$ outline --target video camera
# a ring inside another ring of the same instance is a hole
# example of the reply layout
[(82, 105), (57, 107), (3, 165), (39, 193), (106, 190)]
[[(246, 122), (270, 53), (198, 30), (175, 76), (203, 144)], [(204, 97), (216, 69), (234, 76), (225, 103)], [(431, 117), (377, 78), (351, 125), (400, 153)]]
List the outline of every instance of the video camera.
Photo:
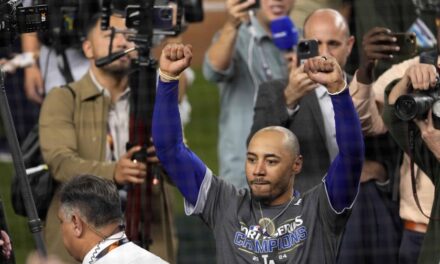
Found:
[(421, 91), (417, 90), (412, 93), (400, 96), (397, 100), (395, 104), (396, 116), (403, 121), (409, 121), (414, 119), (423, 120), (427, 118), (430, 109), (432, 109), (432, 116), (435, 128), (440, 130), (440, 81), (438, 78), (435, 87), (425, 91)]
[[(187, 22), (193, 23), (203, 21), (204, 16), (202, 2), (201, 0), (177, 0), (173, 1), (165, 0), (150, 1), (153, 3), (152, 8), (152, 19), (153, 33), (156, 35), (178, 35), (182, 30), (182, 23)], [(102, 29), (106, 29), (108, 26), (109, 17), (114, 9), (119, 10), (124, 10), (125, 12), (126, 24), (127, 28), (138, 29), (141, 25), (141, 14), (142, 10), (139, 1), (130, 0), (126, 1), (120, 1), (104, 0), (102, 4)]]
[(82, 42), (84, 38), (84, 29), (87, 24), (89, 19), (96, 13), (100, 11), (100, 0), (32, 0), (37, 4), (47, 4), (50, 13), (49, 30), (39, 35), (40, 41), (44, 44), (52, 47), (59, 52), (67, 48), (81, 48)]
[(140, 58), (135, 63), (140, 64), (145, 63), (149, 64), (153, 62), (149, 57), (150, 50), (153, 46), (153, 35), (160, 36), (176, 36), (182, 32), (182, 25), (185, 20), (189, 22), (199, 22), (203, 20), (203, 9), (201, 0), (177, 0), (173, 1), (167, 0), (103, 0), (101, 7), (101, 30), (105, 30), (112, 29), (112, 39), (117, 30), (109, 26), (110, 22), (110, 18), (113, 13), (125, 14), (127, 28), (135, 30), (136, 33), (128, 37), (129, 41), (133, 41), (137, 47), (113, 53), (110, 45), (109, 49), (109, 56), (95, 60), (96, 67), (102, 67), (108, 64), (130, 52), (137, 50)]
[(49, 18), (48, 15), (48, 9), (47, 5), (38, 5), (30, 7), (23, 7), (22, 0), (0, 0), (0, 47), (6, 47), (10, 45), (19, 33), (26, 33), (38, 31), (43, 31), (48, 29)]
[[(155, 5), (153, 8), (153, 24), (154, 34), (159, 35), (176, 35), (180, 33), (181, 27), (181, 19), (176, 19), (177, 15), (176, 13), (178, 10), (169, 5)], [(128, 5), (126, 8), (126, 24), (127, 28), (132, 28), (136, 29), (140, 27), (140, 5)]]

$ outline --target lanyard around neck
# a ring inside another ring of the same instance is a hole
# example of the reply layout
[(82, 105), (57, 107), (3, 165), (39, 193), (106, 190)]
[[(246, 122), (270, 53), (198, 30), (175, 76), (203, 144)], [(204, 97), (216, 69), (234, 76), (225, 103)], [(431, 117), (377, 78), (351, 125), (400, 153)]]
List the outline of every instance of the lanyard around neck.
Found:
[(111, 251), (119, 247), (120, 246), (125, 244), (129, 242), (128, 238), (124, 238), (114, 242), (105, 248), (96, 256), (95, 261), (95, 262), (97, 261), (106, 255)]

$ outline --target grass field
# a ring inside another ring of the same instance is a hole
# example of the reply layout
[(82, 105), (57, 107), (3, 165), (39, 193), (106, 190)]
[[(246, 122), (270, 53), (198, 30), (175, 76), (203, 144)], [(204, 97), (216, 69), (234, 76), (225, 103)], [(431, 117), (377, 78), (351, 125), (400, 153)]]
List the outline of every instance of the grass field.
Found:
[[(216, 145), (218, 130), (217, 126), (218, 114), (218, 94), (217, 90), (214, 86), (203, 79), (200, 69), (195, 71), (197, 77), (193, 86), (188, 92), (189, 99), (192, 106), (192, 110), (191, 121), (185, 129), (185, 135), (190, 146), (205, 162), (215, 174), (218, 170), (217, 161)], [(7, 219), (9, 226), (9, 231), (12, 238), (16, 257), (16, 263), (25, 263), (25, 259), (27, 255), (34, 247), (33, 239), (27, 226), (27, 219), (15, 215), (12, 210), (10, 200), (10, 184), (13, 170), (11, 164), (5, 163), (0, 163), (0, 194), (5, 206)], [(207, 247), (211, 247), (212, 243), (204, 241), (199, 245), (197, 245), (197, 239), (191, 235), (181, 239), (182, 255), (184, 259), (186, 254), (194, 255), (198, 249), (192, 249), (192, 243), (196, 243), (195, 247), (201, 249), (204, 253), (211, 254), (212, 249)], [(176, 215), (177, 219), (184, 219), (186, 222), (187, 217), (183, 217), (183, 203), (180, 194), (178, 194), (175, 201)], [(208, 263), (202, 256), (202, 251), (198, 262), (197, 259), (186, 263)], [(182, 221), (177, 220), (178, 229), (187, 229)], [(200, 222), (190, 222), (189, 225), (200, 225)], [(213, 263), (214, 256), (210, 255), (209, 263)], [(197, 231), (188, 233), (197, 235)], [(207, 232), (204, 228), (201, 232)], [(180, 262), (185, 264), (185, 261)]]

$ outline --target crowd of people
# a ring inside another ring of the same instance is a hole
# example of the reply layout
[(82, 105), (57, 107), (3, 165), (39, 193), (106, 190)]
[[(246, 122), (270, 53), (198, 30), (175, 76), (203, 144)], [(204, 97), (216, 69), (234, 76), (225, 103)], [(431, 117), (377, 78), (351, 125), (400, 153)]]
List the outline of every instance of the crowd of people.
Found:
[[(172, 41), (164, 46), (159, 59), (151, 138), (145, 139), (146, 145), (129, 146), (133, 89), (129, 82), (137, 52), (131, 52), (102, 67), (96, 66), (96, 61), (116, 52), (134, 48), (133, 31), (127, 29), (122, 9), (111, 14), (108, 30), (101, 27), (102, 16), (98, 1), (89, 1), (90, 18), (82, 22), (80, 46), (60, 50), (34, 33), (21, 38), (23, 50), (39, 54), (41, 62), (25, 69), (23, 88), (29, 100), (41, 105), (38, 122), (41, 152), (57, 185), (44, 222), (44, 240), (50, 257), (46, 259), (35, 253), (28, 258), (29, 263), (178, 263), (177, 252), (178, 245), (173, 214), (173, 188), (177, 188), (185, 199), (184, 213), (200, 218), (214, 234), (216, 253), (211, 260), (220, 263), (388, 263), (440, 263), (440, 257), (440, 185), (440, 135), (438, 102), (440, 98), (433, 90), (440, 89), (438, 48), (423, 46), (419, 54), (400, 54), (403, 47), (395, 34), (422, 26), (424, 33), (415, 32), (420, 44), (434, 34), (440, 43), (440, 1), (426, 8), (411, 1), (398, 1), (391, 6), (401, 11), (413, 5), (412, 22), (374, 18), (378, 23), (363, 28), (359, 2), (345, 0), (341, 1), (259, 0), (259, 8), (254, 8), (255, 0), (225, 0), (226, 19), (205, 52), (202, 68), (203, 77), (219, 86), (220, 101), (218, 151), (219, 173), (213, 171), (186, 144), (182, 127), (188, 118), (182, 111), (194, 49), (190, 44)], [(147, 246), (139, 246), (125, 232), (128, 203), (127, 194), (134, 187), (151, 188), (151, 207)], [(292, 15), (303, 40), (317, 40), (317, 56), (302, 60), (297, 57), (296, 49), (282, 50), (274, 43), (270, 22)], [(397, 103), (402, 96), (413, 98), (423, 97), (430, 102), (423, 113), (406, 98), (404, 111), (416, 110), (418, 115), (408, 121), (399, 117)], [(1, 230), (0, 243), (2, 258), (13, 258), (12, 235)], [(368, 7), (381, 9), (373, 0)], [(143, 149), (147, 155), (143, 158), (137, 156)], [(156, 175), (152, 178), (147, 176), (153, 169)]]

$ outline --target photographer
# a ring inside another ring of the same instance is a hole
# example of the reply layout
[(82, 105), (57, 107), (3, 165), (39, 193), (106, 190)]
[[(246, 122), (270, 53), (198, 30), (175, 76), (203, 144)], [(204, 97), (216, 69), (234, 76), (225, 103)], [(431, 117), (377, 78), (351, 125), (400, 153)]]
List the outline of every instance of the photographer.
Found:
[[(350, 91), (361, 122), (364, 135), (369, 136), (388, 135), (388, 130), (381, 116), (384, 104), (384, 89), (397, 79), (402, 78), (410, 67), (421, 62), (437, 62), (437, 50), (425, 52), (418, 56), (394, 65), (380, 76), (376, 81), (373, 77), (377, 61), (388, 60), (393, 60), (396, 53), (400, 48), (396, 48), (396, 42), (392, 41), (393, 32), (386, 28), (371, 28), (362, 40), (363, 48), (361, 63), (353, 81), (350, 85)], [(422, 214), (415, 201), (412, 188), (410, 165), (410, 159), (407, 155), (396, 152), (390, 153), (386, 157), (393, 157), (401, 161), (400, 169), (391, 174), (390, 183), (393, 188), (393, 200), (399, 200), (399, 215), (403, 225), (402, 235), (399, 252), (399, 264), (412, 264), (417, 262), (420, 250), (430, 220)], [(430, 179), (419, 167), (415, 166), (414, 173), (417, 180), (416, 189), (422, 211), (426, 214), (430, 215), (434, 197), (434, 184)], [(440, 39), (439, 33), (436, 38)]]
[[(129, 75), (131, 68), (131, 59), (136, 57), (135, 53), (130, 53), (100, 68), (95, 65), (95, 60), (109, 56), (108, 46), (112, 45), (113, 53), (134, 47), (134, 43), (127, 40), (131, 32), (125, 26), (125, 20), (118, 16), (111, 16), (110, 26), (115, 28), (114, 38), (111, 42), (111, 30), (100, 30), (101, 14), (96, 14), (91, 18), (86, 32), (87, 38), (83, 43), (83, 50), (90, 63), (90, 69), (80, 80), (69, 84), (70, 88), (53, 88), (43, 103), (39, 122), (41, 150), (44, 158), (55, 180), (59, 182), (64, 182), (75, 176), (88, 173), (112, 180), (119, 185), (132, 184), (142, 184), (145, 180), (148, 166), (157, 161), (153, 148), (149, 149), (148, 165), (132, 160), (132, 155), (142, 148), (136, 146), (126, 151), (125, 147), (129, 139), (129, 115), (131, 90), (129, 86)], [(171, 186), (161, 178), (152, 187), (152, 213), (151, 229), (152, 243), (149, 249), (153, 253), (170, 262), (174, 262), (175, 246), (174, 229), (171, 205), (170, 204)], [(55, 196), (51, 203), (47, 217), (45, 233), (49, 253), (61, 256), (72, 263), (61, 243), (60, 232), (56, 216), (59, 205)]]
[(100, 0), (26, 0), (25, 5), (47, 4), (49, 7), (49, 22), (50, 28), (47, 32), (33, 33), (28, 33), (21, 36), (23, 52), (32, 52), (38, 59), (38, 63), (26, 68), (25, 71), (24, 86), (26, 97), (31, 101), (35, 103), (41, 104), (45, 95), (53, 88), (74, 81), (79, 80), (87, 71), (89, 67), (89, 62), (81, 50), (81, 42), (82, 38), (81, 34), (83, 25), (93, 14), (99, 11), (100, 5)]
[[(419, 129), (416, 129), (414, 140), (414, 162), (425, 172), (435, 185), (435, 193), (434, 202), (431, 213), (431, 218), (429, 222), (420, 253), (418, 263), (438, 263), (440, 260), (440, 252), (437, 247), (440, 243), (440, 221), (437, 220), (440, 210), (440, 199), (439, 195), (440, 181), (439, 182), (440, 172), (439, 153), (440, 147), (440, 131), (435, 129), (433, 125), (431, 111), (429, 111), (427, 120), (413, 120)], [(414, 124), (403, 121), (396, 116), (396, 111), (394, 105), (399, 97), (403, 95), (415, 92), (425, 92), (433, 88), (438, 89), (438, 85), (437, 80), (438, 76), (436, 67), (429, 64), (416, 63), (410, 66), (406, 71), (404, 75), (399, 81), (391, 83), (386, 89), (385, 94), (385, 103), (383, 115), (384, 122), (390, 132), (401, 148), (410, 155), (409, 134), (409, 127)]]

